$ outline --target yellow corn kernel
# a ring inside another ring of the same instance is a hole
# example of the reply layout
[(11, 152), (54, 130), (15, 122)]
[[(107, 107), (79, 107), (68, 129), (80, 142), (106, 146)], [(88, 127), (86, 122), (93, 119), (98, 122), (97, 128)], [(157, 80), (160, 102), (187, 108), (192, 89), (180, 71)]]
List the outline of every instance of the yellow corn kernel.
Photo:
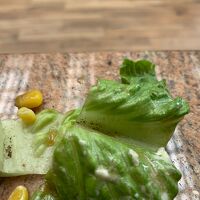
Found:
[(28, 200), (29, 196), (28, 198), (28, 191), (26, 187), (22, 186), (19, 186), (15, 188), (15, 189), (11, 194), (8, 199), (9, 200)]
[(24, 107), (23, 107), (19, 109), (17, 113), (18, 117), (21, 118), (24, 123), (28, 124), (32, 124), (34, 123), (36, 119), (36, 115), (35, 114), (31, 109)]
[(38, 90), (31, 90), (23, 94), (18, 96), (15, 100), (15, 104), (18, 108), (25, 107), (29, 108), (33, 108), (37, 107), (41, 105), (43, 101), (43, 97), (42, 93)]

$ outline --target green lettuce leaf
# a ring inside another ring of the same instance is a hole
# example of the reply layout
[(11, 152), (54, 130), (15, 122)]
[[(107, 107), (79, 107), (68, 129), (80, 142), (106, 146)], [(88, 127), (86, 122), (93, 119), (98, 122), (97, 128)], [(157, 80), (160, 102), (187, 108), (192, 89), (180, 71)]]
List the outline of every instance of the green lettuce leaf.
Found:
[(30, 200), (57, 200), (57, 198), (55, 196), (48, 192), (40, 191), (36, 191), (32, 196)]
[(158, 81), (155, 75), (155, 65), (149, 62), (144, 60), (136, 62), (126, 59), (123, 63), (120, 72), (122, 83), (110, 80), (100, 80), (97, 85), (91, 88), (81, 112), (78, 118), (78, 123), (91, 128), (116, 137), (127, 137), (133, 140), (133, 142), (141, 143), (157, 148), (166, 146), (166, 145), (174, 131), (177, 124), (189, 110), (189, 106), (184, 100), (179, 97), (174, 99), (170, 94), (164, 80)]
[(169, 199), (173, 199), (176, 195), (178, 191), (177, 183), (181, 176), (179, 172), (172, 164), (167, 154), (163, 148), (158, 151), (154, 151), (147, 148), (135, 145), (130, 145), (111, 137), (83, 127), (76, 125), (70, 128), (58, 147), (55, 149), (52, 168), (47, 175), (47, 181), (49, 185), (57, 191), (58, 197), (59, 200), (70, 199), (78, 200), (95, 199), (109, 200), (142, 199), (153, 199), (158, 200)]
[(65, 117), (66, 116), (60, 113), (55, 110), (51, 109), (46, 109), (37, 114), (37, 119), (35, 123), (31, 126), (28, 127), (28, 129), (32, 134), (34, 136), (33, 139), (33, 147), (35, 156), (38, 157), (42, 155), (49, 146), (48, 143), (49, 138), (51, 137), (50, 134), (54, 133), (55, 137), (55, 141), (53, 142), (56, 142), (56, 139), (59, 133), (59, 128), (62, 122)]
[(137, 62), (128, 59), (124, 59), (124, 60), (120, 69), (120, 74), (122, 82), (123, 83), (125, 83), (130, 84), (133, 80), (134, 82), (137, 77), (139, 78), (145, 76), (146, 80), (148, 78), (156, 81), (155, 66), (155, 64), (151, 63), (152, 62), (146, 60), (142, 60), (136, 61)]
[(62, 114), (54, 110), (47, 109), (37, 114), (37, 118), (35, 123), (31, 126), (27, 126), (20, 120), (3, 120), (0, 124), (0, 176), (15, 176), (29, 174), (46, 174), (51, 166), (53, 153), (56, 146), (62, 139), (68, 128), (72, 126), (75, 122), (75, 118), (80, 112), (80, 110), (74, 110), (69, 112), (65, 114)]
[(48, 148), (41, 156), (35, 156), (35, 151), (33, 147), (34, 134), (30, 132), (28, 128), (22, 123), (18, 120), (2, 120), (2, 130), (0, 130), (0, 177), (2, 176), (6, 177), (7, 176), (16, 176), (30, 174), (46, 174), (49, 169), (51, 165), (53, 152), (53, 147)]

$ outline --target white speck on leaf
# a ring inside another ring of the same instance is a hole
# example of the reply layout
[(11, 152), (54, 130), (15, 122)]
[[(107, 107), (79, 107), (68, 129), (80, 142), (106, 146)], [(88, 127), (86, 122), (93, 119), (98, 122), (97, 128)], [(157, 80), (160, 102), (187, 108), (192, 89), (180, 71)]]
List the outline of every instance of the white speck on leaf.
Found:
[(163, 192), (161, 196), (161, 199), (164, 200), (169, 200), (168, 194), (165, 192)]
[(87, 144), (85, 140), (79, 140), (80, 145), (86, 146), (85, 145)]
[(136, 152), (131, 149), (130, 149), (128, 153), (129, 155), (130, 156), (131, 156), (132, 161), (135, 166), (138, 166), (139, 164), (139, 156)]
[(115, 181), (116, 179), (116, 177), (111, 175), (108, 170), (108, 169), (105, 168), (101, 166), (99, 167), (95, 170), (95, 175), (100, 178), (107, 181)]
[(139, 194), (137, 193), (134, 195), (137, 199), (139, 196)]
[(110, 175), (107, 169), (102, 167), (98, 167), (95, 171), (95, 175), (101, 178), (106, 179), (110, 178)]
[(164, 151), (166, 150), (162, 147), (161, 148), (160, 147), (156, 153), (158, 156), (162, 156)]

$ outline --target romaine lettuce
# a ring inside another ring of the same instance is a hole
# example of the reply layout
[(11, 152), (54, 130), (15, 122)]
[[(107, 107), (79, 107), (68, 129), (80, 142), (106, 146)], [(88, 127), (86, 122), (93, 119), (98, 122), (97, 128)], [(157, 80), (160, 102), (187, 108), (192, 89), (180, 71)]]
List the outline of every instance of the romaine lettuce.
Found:
[(162, 147), (166, 145), (174, 131), (177, 124), (189, 110), (188, 104), (182, 99), (180, 97), (173, 99), (167, 88), (164, 80), (158, 81), (155, 75), (154, 65), (148, 61), (143, 60), (136, 62), (126, 59), (123, 63), (120, 72), (122, 83), (110, 80), (100, 80), (96, 86), (92, 87), (88, 95), (82, 110), (78, 118), (78, 122), (84, 126), (91, 128), (116, 137), (129, 137), (135, 142), (144, 143), (144, 145), (148, 145), (157, 148)]
[(56, 191), (58, 200), (70, 199), (79, 200), (90, 200), (94, 199), (105, 200), (130, 200), (134, 199), (157, 200), (169, 200), (174, 198), (178, 191), (178, 181), (181, 176), (180, 172), (174, 167), (164, 149), (172, 134), (177, 124), (181, 119), (189, 110), (188, 104), (180, 98), (173, 99), (168, 90), (164, 80), (158, 81), (155, 75), (155, 65), (145, 60), (135, 62), (127, 59), (124, 61), (120, 70), (121, 79), (121, 83), (109, 80), (100, 80), (97, 85), (91, 88), (84, 105), (81, 111), (71, 113), (72, 117), (72, 123), (70, 123), (70, 113), (68, 116), (67, 124), (62, 122), (61, 131), (66, 132), (55, 149), (54, 154), (52, 167), (46, 177), (49, 187)]
[(76, 125), (69, 129), (65, 137), (61, 142), (59, 146), (55, 149), (52, 168), (47, 175), (48, 184), (56, 190), (58, 195), (59, 200), (71, 199), (78, 200), (99, 199), (106, 200), (143, 199), (154, 200), (173, 199), (178, 192), (177, 183), (181, 176), (179, 172), (172, 164), (167, 154), (163, 148), (158, 151), (154, 151), (144, 147), (133, 145), (129, 145), (116, 139), (78, 125)]

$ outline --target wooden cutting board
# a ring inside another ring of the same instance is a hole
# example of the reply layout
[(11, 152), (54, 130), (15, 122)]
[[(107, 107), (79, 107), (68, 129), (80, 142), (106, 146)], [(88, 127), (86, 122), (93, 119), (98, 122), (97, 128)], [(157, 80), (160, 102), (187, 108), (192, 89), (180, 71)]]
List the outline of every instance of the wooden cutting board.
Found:
[[(90, 86), (94, 84), (98, 78), (114, 79), (118, 78), (119, 67), (124, 57), (135, 59), (148, 59), (157, 64), (156, 72), (159, 78), (165, 78), (171, 91), (174, 96), (181, 96), (189, 102), (191, 111), (178, 126), (174, 134), (167, 147), (168, 152), (174, 164), (182, 173), (182, 178), (179, 184), (180, 192), (176, 199), (200, 199), (200, 122), (200, 51), (152, 51), (148, 52), (95, 53), (37, 54), (12, 54), (0, 55), (0, 119), (15, 118), (17, 109), (14, 105), (14, 100), (17, 95), (29, 89), (38, 88), (42, 90), (45, 99), (44, 108), (54, 108), (62, 112), (65, 112), (70, 109), (81, 106), (84, 100)], [(0, 200), (7, 200), (9, 194), (17, 185), (22, 184), (26, 185), (31, 192), (42, 183), (42, 176), (33, 175), (11, 178), (5, 178), (0, 180)]]

